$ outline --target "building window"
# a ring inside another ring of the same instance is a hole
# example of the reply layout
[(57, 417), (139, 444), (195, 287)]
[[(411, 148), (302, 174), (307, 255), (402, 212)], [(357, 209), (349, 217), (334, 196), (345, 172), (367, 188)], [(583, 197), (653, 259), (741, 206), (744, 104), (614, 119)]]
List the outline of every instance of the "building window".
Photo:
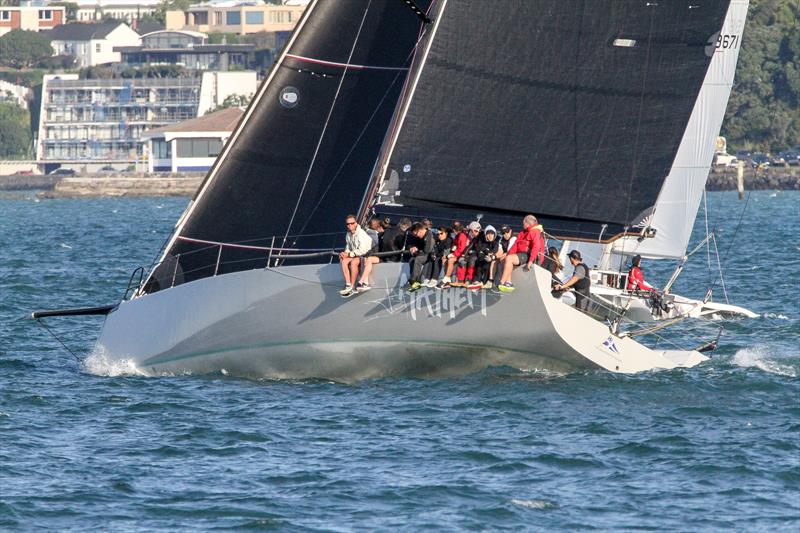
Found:
[(152, 139), (152, 157), (155, 159), (171, 159), (171, 143), (163, 139)]
[(263, 12), (257, 11), (249, 11), (245, 13), (246, 20), (246, 24), (255, 25), (263, 25), (264, 21), (264, 16)]
[(223, 13), (219, 11), (218, 11), (214, 13), (214, 25), (222, 25), (223, 23)]
[(230, 11), (226, 13), (226, 25), (237, 25), (241, 24), (241, 13), (236, 11)]
[(177, 139), (177, 157), (183, 157), (200, 158), (217, 157), (222, 148), (222, 142), (218, 139), (200, 138), (202, 139)]
[(101, 43), (96, 43), (95, 46), (95, 52), (100, 53), (101, 51), (102, 46)]
[(51, 10), (39, 10), (39, 20), (52, 20), (53, 18), (53, 11)]
[(269, 22), (273, 24), (287, 23), (291, 21), (291, 12), (287, 11), (271, 11), (269, 14)]
[(0, 21), (10, 21), (11, 19), (11, 12), (7, 10), (3, 10), (5, 11), (0, 11)]

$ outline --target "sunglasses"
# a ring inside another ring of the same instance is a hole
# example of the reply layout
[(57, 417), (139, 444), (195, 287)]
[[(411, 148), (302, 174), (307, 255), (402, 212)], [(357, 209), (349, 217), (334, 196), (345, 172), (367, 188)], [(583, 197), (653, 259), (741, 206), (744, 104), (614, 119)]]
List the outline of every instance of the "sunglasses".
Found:
[(358, 223), (354, 221), (355, 222), (346, 222), (346, 226), (356, 225)]

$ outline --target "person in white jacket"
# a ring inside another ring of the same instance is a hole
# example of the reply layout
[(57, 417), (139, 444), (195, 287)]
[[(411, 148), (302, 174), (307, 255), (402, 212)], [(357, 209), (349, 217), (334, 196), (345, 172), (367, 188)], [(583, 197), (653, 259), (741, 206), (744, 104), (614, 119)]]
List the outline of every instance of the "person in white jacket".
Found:
[(355, 215), (348, 215), (345, 220), (347, 229), (345, 250), (339, 254), (339, 256), (345, 282), (345, 288), (338, 292), (343, 296), (351, 296), (354, 292), (353, 285), (358, 278), (359, 267), (361, 258), (367, 254), (372, 248), (372, 240), (365, 230), (359, 226)]

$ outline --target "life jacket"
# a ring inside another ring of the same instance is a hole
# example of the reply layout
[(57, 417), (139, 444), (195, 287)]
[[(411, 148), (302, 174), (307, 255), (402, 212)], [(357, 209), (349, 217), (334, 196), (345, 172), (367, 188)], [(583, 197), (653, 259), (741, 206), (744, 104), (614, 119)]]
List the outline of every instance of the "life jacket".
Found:
[(577, 281), (573, 286), (577, 292), (588, 296), (590, 292), (591, 281), (590, 276), (590, 270), (588, 266), (584, 263), (580, 263), (577, 265), (575, 265), (575, 270), (581, 265), (585, 270), (585, 277)]

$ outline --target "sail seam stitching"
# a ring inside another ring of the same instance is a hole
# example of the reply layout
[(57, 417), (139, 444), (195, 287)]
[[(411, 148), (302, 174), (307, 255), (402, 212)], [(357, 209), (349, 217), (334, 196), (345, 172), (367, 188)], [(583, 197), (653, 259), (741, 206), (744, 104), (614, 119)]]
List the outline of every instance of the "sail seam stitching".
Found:
[(361, 70), (377, 70), (400, 71), (405, 71), (409, 69), (406, 67), (401, 67), (381, 66), (354, 64), (349, 62), (345, 63), (312, 58), (288, 53), (286, 57), (297, 60), (328, 66), (341, 67), (346, 69)]

